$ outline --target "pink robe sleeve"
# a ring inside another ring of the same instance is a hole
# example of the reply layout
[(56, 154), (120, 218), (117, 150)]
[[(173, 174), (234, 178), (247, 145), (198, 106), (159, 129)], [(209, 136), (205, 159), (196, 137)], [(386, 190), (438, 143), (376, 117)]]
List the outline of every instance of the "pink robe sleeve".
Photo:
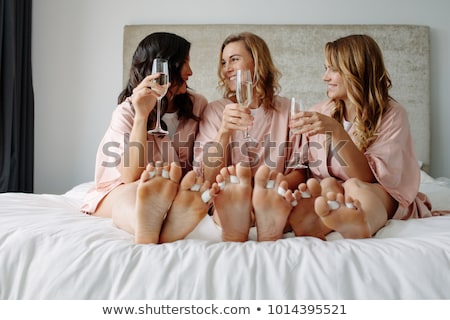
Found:
[(221, 124), (223, 111), (227, 102), (224, 98), (210, 103), (207, 106), (204, 110), (202, 115), (196, 140), (194, 147), (194, 169), (198, 175), (203, 175), (203, 167), (208, 161), (206, 155), (207, 152), (221, 152), (220, 150), (216, 150), (210, 143), (211, 141), (215, 141), (216, 136)]
[(365, 153), (369, 164), (377, 180), (393, 198), (397, 200), (402, 207), (408, 207), (415, 199), (419, 190), (420, 178), (420, 170), (414, 149), (407, 114), (403, 107), (395, 102), (391, 102), (391, 107), (383, 117), (381, 126), (378, 131), (378, 137), (368, 148)]

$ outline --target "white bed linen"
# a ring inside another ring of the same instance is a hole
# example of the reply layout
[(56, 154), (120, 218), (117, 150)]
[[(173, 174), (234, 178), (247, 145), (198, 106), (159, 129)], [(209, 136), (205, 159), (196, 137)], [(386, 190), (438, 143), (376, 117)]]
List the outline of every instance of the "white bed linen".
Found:
[[(131, 235), (116, 228), (111, 220), (85, 215), (78, 210), (90, 182), (78, 186), (63, 195), (47, 195), (12, 193), (0, 194), (0, 299), (450, 299), (450, 216), (440, 216), (418, 220), (391, 221), (371, 239), (357, 240), (345, 240), (334, 234), (324, 241), (309, 237), (291, 237), (273, 242), (220, 243), (220, 232), (207, 216), (188, 239), (161, 245), (135, 245)], [(421, 189), (427, 193), (438, 209), (450, 209), (450, 191), (447, 180), (437, 181), (423, 173)]]

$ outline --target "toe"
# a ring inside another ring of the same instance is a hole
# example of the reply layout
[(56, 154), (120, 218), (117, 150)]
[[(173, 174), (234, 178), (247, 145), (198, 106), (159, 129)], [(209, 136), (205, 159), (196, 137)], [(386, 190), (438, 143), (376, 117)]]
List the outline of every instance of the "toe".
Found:
[(177, 164), (173, 162), (170, 166), (169, 170), (169, 174), (170, 180), (176, 183), (179, 183), (181, 179), (182, 175), (182, 171), (181, 167)]
[(265, 188), (268, 180), (270, 180), (270, 176), (271, 174), (270, 170), (266, 165), (265, 167), (264, 165), (259, 167), (255, 175), (255, 186), (262, 187), (260, 188)]
[(252, 172), (250, 167), (249, 166), (245, 166), (240, 163), (236, 166), (236, 174), (238, 177), (241, 183), (248, 185), (251, 185), (252, 179)]
[(318, 180), (314, 178), (311, 178), (307, 180), (306, 185), (309, 192), (312, 196), (316, 197), (320, 195), (322, 191), (322, 189)]
[(187, 190), (193, 187), (196, 183), (196, 174), (194, 171), (190, 171), (185, 175), (181, 181), (180, 186), (181, 190)]
[(327, 198), (323, 196), (320, 196), (316, 198), (314, 203), (314, 207), (316, 214), (322, 217), (327, 216), (330, 212), (328, 204), (328, 200)]

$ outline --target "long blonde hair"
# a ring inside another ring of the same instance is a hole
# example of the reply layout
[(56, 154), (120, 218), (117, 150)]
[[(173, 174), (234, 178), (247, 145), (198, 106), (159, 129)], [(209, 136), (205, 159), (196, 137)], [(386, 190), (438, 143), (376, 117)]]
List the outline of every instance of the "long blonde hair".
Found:
[[(360, 150), (365, 151), (369, 145), (376, 137), (376, 132), (380, 124), (381, 120), (389, 105), (389, 90), (392, 86), (391, 80), (384, 64), (382, 53), (378, 45), (373, 38), (367, 35), (350, 35), (326, 44), (324, 49), (325, 57), (328, 63), (339, 72), (347, 85), (347, 94), (349, 99), (356, 109), (356, 117), (354, 121), (354, 133), (356, 144)], [(345, 106), (343, 100), (336, 100), (334, 109), (332, 111), (331, 116), (342, 124), (344, 116)]]
[(235, 92), (230, 89), (226, 84), (224, 76), (222, 72), (222, 54), (225, 46), (232, 42), (243, 41), (247, 50), (251, 55), (253, 59), (255, 67), (254, 74), (254, 79), (256, 90), (256, 95), (261, 101), (265, 110), (274, 109), (273, 102), (274, 96), (279, 93), (280, 89), (279, 80), (281, 77), (281, 73), (275, 66), (272, 59), (270, 51), (265, 41), (255, 34), (248, 32), (244, 32), (230, 35), (224, 40), (220, 50), (218, 72), (219, 80), (218, 87), (224, 92), (223, 97), (228, 98), (234, 96)]

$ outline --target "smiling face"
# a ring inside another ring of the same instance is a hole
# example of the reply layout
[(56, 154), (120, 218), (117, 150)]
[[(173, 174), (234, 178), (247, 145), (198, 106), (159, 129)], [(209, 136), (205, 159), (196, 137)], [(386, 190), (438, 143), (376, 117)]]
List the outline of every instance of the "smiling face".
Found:
[(327, 95), (330, 99), (335, 100), (343, 100), (345, 103), (348, 99), (347, 90), (347, 85), (344, 79), (340, 73), (336, 68), (332, 66), (330, 62), (326, 61), (325, 64), (325, 71), (322, 78), (327, 84)]
[(253, 57), (246, 47), (244, 41), (240, 40), (239, 41), (229, 42), (224, 48), (222, 52), (222, 58), (221, 62), (222, 68), (222, 74), (225, 83), (232, 91), (236, 91), (236, 73), (238, 69), (245, 70), (250, 70), (253, 78), (254, 64)]

